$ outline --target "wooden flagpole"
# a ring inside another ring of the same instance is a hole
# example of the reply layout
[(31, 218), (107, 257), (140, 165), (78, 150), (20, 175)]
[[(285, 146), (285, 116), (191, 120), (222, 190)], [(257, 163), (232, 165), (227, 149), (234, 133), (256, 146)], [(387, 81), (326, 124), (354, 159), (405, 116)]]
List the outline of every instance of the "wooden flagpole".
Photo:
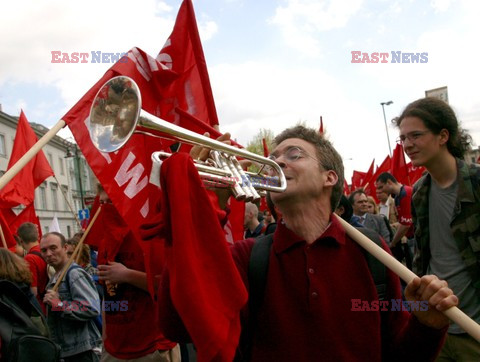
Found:
[(91, 229), (97, 218), (101, 210), (101, 205), (97, 210), (91, 221), (89, 223), (87, 228), (85, 232), (82, 236), (78, 244), (77, 244), (73, 253), (70, 257), (68, 261), (62, 270), (62, 271), (53, 288), (51, 288), (55, 291), (59, 290), (58, 289), (60, 284), (64, 278), (67, 272), (71, 265), (76, 259), (80, 252), (80, 250), (83, 245), (83, 243)]
[[(391, 270), (407, 283), (418, 276), (410, 270), (388, 253), (340, 217), (336, 215), (348, 235), (367, 251)], [(475, 339), (480, 342), (480, 326), (457, 307), (452, 307), (443, 312), (446, 316), (456, 323)]]
[(1, 177), (0, 178), (0, 190), (4, 188), (7, 183), (36, 155), (59, 131), (61, 129), (66, 125), (65, 121), (60, 120), (40, 139)]
[(8, 248), (5, 237), (4, 235), (2, 226), (0, 224), (0, 236), (2, 243), (2, 244), (5, 249), (9, 249)]

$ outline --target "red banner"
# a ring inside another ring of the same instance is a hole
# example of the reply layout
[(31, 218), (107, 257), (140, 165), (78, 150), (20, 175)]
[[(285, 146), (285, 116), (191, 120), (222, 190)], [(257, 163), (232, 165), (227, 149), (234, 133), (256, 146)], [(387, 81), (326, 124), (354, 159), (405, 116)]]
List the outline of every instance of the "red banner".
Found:
[[(54, 175), (54, 173), (45, 156), (43, 151), (39, 151), (34, 158), (27, 163), (0, 192), (0, 207), (7, 208), (18, 206), (19, 204), (28, 205), (33, 202), (35, 197), (34, 190), (39, 185), (47, 178)], [(11, 168), (38, 140), (36, 135), (32, 129), (23, 111), (21, 111), (19, 119), (11, 156), (9, 161), (7, 170)]]

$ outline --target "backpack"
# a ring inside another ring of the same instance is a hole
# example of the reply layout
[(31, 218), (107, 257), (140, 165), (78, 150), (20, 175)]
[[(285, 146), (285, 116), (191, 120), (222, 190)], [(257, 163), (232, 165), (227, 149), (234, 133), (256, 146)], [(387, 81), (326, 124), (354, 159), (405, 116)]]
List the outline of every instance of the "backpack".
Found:
[[(77, 264), (73, 264), (68, 270), (65, 276), (65, 281), (67, 284), (70, 289), (70, 271), (74, 269), (82, 269), (82, 267)], [(97, 329), (101, 332), (102, 330), (102, 317), (101, 313), (93, 319), (93, 321)], [(100, 294), (100, 288), (102, 291), (102, 296), (103, 294), (103, 289), (100, 285), (95, 282), (94, 278), (90, 275), (89, 275), (92, 279), (94, 282), (96, 289), (99, 294), (100, 300), (100, 302), (103, 298)]]
[[(60, 347), (56, 344), (47, 336), (42, 336), (42, 328), (37, 324), (39, 320), (47, 332), (48, 330), (45, 318), (41, 310), (36, 304), (31, 302), (25, 293), (13, 282), (6, 280), (0, 280), (0, 319), (1, 359), (7, 361), (14, 361), (25, 362), (29, 361), (48, 362), (55, 362), (59, 360), (60, 352)], [(36, 319), (37, 323), (33, 320)]]

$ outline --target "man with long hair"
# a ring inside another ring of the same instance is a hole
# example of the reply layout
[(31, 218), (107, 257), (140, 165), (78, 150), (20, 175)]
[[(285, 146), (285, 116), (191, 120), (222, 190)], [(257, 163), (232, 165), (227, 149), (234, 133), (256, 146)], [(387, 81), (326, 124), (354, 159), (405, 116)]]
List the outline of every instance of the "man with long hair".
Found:
[[(470, 138), (459, 126), (455, 113), (447, 103), (435, 98), (422, 98), (408, 105), (397, 120), (400, 133), (399, 141), (403, 143), (405, 151), (414, 166), (424, 166), (429, 172), (415, 183), (412, 200), (414, 208), (413, 219), (418, 250), (413, 267), (419, 275), (434, 274), (441, 279), (445, 279), (459, 299), (459, 307), (476, 322), (480, 321), (480, 166), (473, 164), (469, 167), (462, 159), (469, 146)], [(452, 323), (449, 328), (446, 342), (439, 357), (439, 361), (480, 361), (480, 344), (467, 334), (457, 324)]]

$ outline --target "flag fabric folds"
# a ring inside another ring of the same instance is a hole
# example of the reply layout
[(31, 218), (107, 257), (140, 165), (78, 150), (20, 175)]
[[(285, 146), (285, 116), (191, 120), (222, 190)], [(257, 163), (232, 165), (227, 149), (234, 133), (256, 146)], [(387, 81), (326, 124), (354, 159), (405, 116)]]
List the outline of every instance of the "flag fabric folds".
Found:
[[(54, 173), (45, 156), (43, 151), (39, 151), (34, 158), (25, 165), (0, 192), (0, 208), (11, 208), (21, 204), (28, 205), (34, 201), (35, 194), (34, 193), (35, 188), (41, 184), (44, 180), (50, 176), (54, 176)], [(15, 138), (11, 156), (9, 161), (7, 170), (11, 168), (38, 140), (27, 119), (23, 111), (21, 111), (19, 119)]]
[[(168, 151), (173, 142), (144, 134), (134, 134), (124, 147), (113, 153), (102, 153), (95, 148), (89, 136), (89, 113), (93, 99), (104, 83), (115, 76), (122, 75), (132, 78), (140, 89), (142, 101), (142, 109), (155, 116), (167, 121), (203, 134), (207, 129), (213, 139), (220, 135), (216, 129), (218, 121), (204, 57), (191, 0), (184, 0), (179, 10), (173, 31), (156, 58), (150, 56), (138, 48), (133, 48), (106, 72), (104, 76), (91, 88), (63, 118), (67, 123), (88, 163), (109, 196), (120, 215), (138, 240), (141, 240), (140, 225), (155, 223), (161, 198), (161, 190), (154, 184), (149, 182), (152, 164), (151, 157), (152, 152), (163, 150)], [(144, 242), (140, 243), (145, 253), (148, 275), (148, 264), (154, 265), (156, 260), (149, 257), (153, 248), (158, 248), (158, 237), (155, 242)], [(188, 152), (189, 148), (183, 145), (179, 152)], [(162, 267), (161, 262), (156, 262), (157, 269)], [(89, 238), (91, 243), (96, 244), (99, 242)]]
[[(0, 231), (3, 235), (3, 238), (5, 242), (7, 248), (15, 247), (16, 243), (16, 242), (10, 229), (9, 225), (5, 219), (3, 215), (3, 212), (0, 212), (0, 225), (1, 231)], [(1, 240), (0, 243), (0, 247), (4, 247), (3, 240)]]
[(404, 185), (411, 185), (409, 178), (408, 168), (407, 167), (404, 150), (402, 144), (398, 143), (395, 148), (393, 152), (391, 166), (391, 172), (398, 182)]
[(174, 110), (178, 107), (213, 127), (218, 125), (218, 119), (204, 55), (197, 26), (192, 0), (184, 0), (179, 10), (173, 31), (156, 58), (163, 68), (172, 70), (177, 76), (174, 81), (166, 85), (163, 93), (165, 100), (162, 105), (162, 113), (167, 121), (177, 124), (180, 116)]
[(202, 49), (200, 42), (191, 0), (185, 0), (181, 5), (173, 31), (156, 60), (138, 48), (133, 48), (108, 71), (63, 118), (67, 123), (90, 166), (123, 218), (128, 224), (139, 240), (139, 226), (155, 214), (155, 207), (159, 199), (159, 189), (149, 182), (151, 167), (151, 154), (156, 151), (168, 149), (172, 142), (162, 142), (157, 138), (142, 134), (134, 134), (122, 149), (114, 153), (105, 154), (97, 150), (90, 139), (88, 130), (90, 109), (93, 99), (103, 84), (110, 79), (119, 75), (129, 76), (138, 84), (142, 97), (142, 109), (155, 116), (176, 124), (182, 124), (186, 114), (214, 127), (218, 122)]
[(204, 187), (190, 157), (185, 154), (177, 154), (164, 162), (161, 168), (161, 185), (164, 192), (163, 214), (167, 244), (165, 253), (167, 273), (171, 299), (191, 337), (197, 350), (198, 361), (233, 361), (240, 334), (240, 311), (247, 301), (247, 293), (230, 253), (219, 219), (223, 219), (225, 215), (212, 201), (209, 193)]

